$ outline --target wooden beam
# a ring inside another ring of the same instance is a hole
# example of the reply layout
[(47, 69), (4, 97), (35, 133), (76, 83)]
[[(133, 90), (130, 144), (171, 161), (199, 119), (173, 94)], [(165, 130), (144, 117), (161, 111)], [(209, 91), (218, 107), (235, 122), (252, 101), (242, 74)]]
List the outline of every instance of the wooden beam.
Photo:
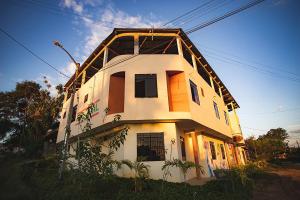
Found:
[(174, 41), (176, 38), (174, 37), (163, 51), (163, 53), (164, 55), (166, 51)]
[(99, 69), (91, 65), (90, 67), (97, 71), (99, 71)]
[(148, 37), (145, 37), (141, 44), (139, 48), (141, 48), (144, 44), (147, 38)]

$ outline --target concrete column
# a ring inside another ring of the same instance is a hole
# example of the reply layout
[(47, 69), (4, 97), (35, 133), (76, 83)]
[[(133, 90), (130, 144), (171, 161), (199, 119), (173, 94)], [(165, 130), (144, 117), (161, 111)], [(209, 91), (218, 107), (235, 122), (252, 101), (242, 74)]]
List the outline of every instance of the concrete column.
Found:
[(134, 55), (140, 54), (139, 53), (139, 35), (135, 34), (134, 37)]
[(67, 89), (64, 93), (64, 99), (63, 103), (65, 103), (67, 101), (68, 91), (68, 87)]
[(194, 71), (195, 69), (197, 72), (197, 64), (196, 59), (194, 54), (192, 54), (192, 59)]
[(222, 91), (220, 87), (219, 86), (219, 90), (220, 96), (224, 104), (224, 101)]
[(86, 70), (84, 70), (82, 76), (81, 86), (85, 84), (86, 74)]
[(179, 55), (183, 56), (182, 45), (180, 38), (181, 37), (177, 37), (176, 39), (177, 43), (178, 53)]
[[(197, 134), (196, 132), (191, 132), (192, 141), (193, 145), (193, 149), (195, 164), (196, 164), (200, 165), (199, 160), (200, 160), (199, 157), (199, 153), (198, 149), (199, 149), (198, 143)], [(196, 168), (196, 172), (197, 178), (200, 178), (200, 173), (201, 173), (199, 168)]]
[(211, 87), (215, 90), (212, 76), (210, 76)]
[(240, 124), (239, 121), (239, 119), (237, 115), (236, 111), (234, 107), (233, 102), (230, 103), (230, 104), (232, 108), (232, 110), (234, 113), (235, 118), (238, 125)]
[(109, 48), (105, 47), (104, 52), (103, 63), (103, 67), (106, 65), (108, 57), (108, 49)]

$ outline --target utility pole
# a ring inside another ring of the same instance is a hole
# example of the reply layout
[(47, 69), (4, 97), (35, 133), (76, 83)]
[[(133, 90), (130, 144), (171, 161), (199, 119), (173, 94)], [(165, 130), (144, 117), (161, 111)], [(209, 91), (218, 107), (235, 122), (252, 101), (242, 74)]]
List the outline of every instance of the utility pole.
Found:
[(71, 122), (73, 114), (74, 97), (76, 92), (76, 87), (77, 83), (78, 73), (80, 65), (79, 63), (75, 61), (75, 60), (72, 56), (63, 46), (59, 41), (53, 41), (53, 43), (56, 47), (57, 46), (63, 50), (68, 55), (75, 65), (76, 66), (75, 77), (72, 88), (71, 92), (69, 108), (68, 109), (67, 122), (65, 130), (63, 145), (62, 152), (62, 156), (60, 161), (59, 170), (59, 179), (62, 179), (63, 175), (63, 171), (65, 167), (65, 163), (67, 158), (68, 150), (68, 142), (71, 131), (70, 125), (71, 127)]

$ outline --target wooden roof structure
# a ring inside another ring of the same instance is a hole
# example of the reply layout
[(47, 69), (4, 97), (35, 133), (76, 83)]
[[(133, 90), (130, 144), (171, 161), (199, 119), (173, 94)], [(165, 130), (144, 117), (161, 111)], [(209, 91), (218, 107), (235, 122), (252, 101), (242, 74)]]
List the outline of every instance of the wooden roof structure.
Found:
[[(214, 80), (221, 89), (225, 104), (228, 105), (233, 104), (234, 108), (239, 108), (239, 105), (213, 69), (204, 57), (197, 48), (188, 37), (184, 31), (180, 28), (115, 28), (109, 36), (101, 42), (81, 66), (79, 70), (79, 73), (84, 70), (107, 45), (114, 37), (120, 34), (133, 33), (151, 33), (154, 35), (157, 33), (170, 33), (177, 34), (184, 42), (199, 61), (208, 73)], [(69, 87), (72, 83), (75, 77), (74, 73), (65, 85), (65, 88)], [(233, 108), (229, 107), (230, 111)]]

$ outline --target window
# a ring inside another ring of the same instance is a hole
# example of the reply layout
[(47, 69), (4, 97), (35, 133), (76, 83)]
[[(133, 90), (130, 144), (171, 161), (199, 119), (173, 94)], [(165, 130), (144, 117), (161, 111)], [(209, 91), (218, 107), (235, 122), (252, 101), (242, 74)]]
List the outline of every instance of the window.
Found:
[(210, 144), (211, 155), (213, 160), (216, 160), (216, 152), (214, 144), (214, 142), (209, 142)]
[(218, 107), (216, 102), (213, 102), (215, 113), (216, 116), (219, 120), (220, 118)]
[(221, 153), (222, 157), (222, 159), (225, 159), (225, 155), (224, 146), (223, 144), (220, 144)]
[(180, 142), (181, 148), (182, 160), (185, 161), (186, 159), (185, 143), (184, 137), (181, 137), (180, 135)]
[(71, 123), (75, 121), (76, 119), (77, 105), (73, 107), (72, 118), (71, 119)]
[(88, 94), (86, 94), (84, 98), (84, 103), (88, 101)]
[(136, 74), (135, 77), (135, 97), (158, 97), (157, 90), (157, 81), (156, 74)]
[(138, 133), (137, 136), (137, 160), (150, 161), (160, 161), (165, 160), (165, 156), (164, 139), (164, 134), (162, 133)]
[(194, 84), (190, 79), (190, 86), (192, 97), (192, 99), (195, 103), (200, 104), (198, 93), (197, 87), (196, 84)]
[(66, 116), (66, 112), (64, 112), (63, 114), (63, 118), (64, 120)]
[(201, 88), (201, 93), (203, 97), (205, 97), (203, 88)]
[(227, 125), (229, 125), (229, 121), (227, 112), (225, 111), (224, 110), (224, 114), (225, 120)]

